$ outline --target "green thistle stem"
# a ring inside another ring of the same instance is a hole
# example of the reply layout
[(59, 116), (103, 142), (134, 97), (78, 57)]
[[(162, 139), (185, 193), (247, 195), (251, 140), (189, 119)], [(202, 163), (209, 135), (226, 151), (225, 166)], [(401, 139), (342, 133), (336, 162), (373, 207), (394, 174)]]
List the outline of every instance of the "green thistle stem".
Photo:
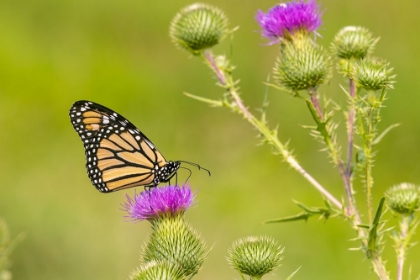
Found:
[(310, 183), (329, 201), (339, 209), (342, 209), (342, 204), (318, 182), (301, 166), (286, 147), (277, 137), (276, 132), (271, 131), (265, 124), (252, 115), (243, 103), (239, 95), (235, 86), (235, 83), (231, 75), (218, 68), (214, 60), (213, 54), (208, 49), (202, 56), (206, 63), (215, 73), (221, 85), (226, 89), (233, 101), (233, 103), (229, 102), (224, 102), (224, 105), (243, 116), (247, 120), (257, 129), (276, 150), (280, 154), (282, 155), (286, 162), (298, 172)]
[(407, 252), (408, 248), (410, 247), (410, 243), (411, 233), (416, 226), (413, 222), (413, 217), (412, 213), (407, 215), (403, 215), (400, 224), (400, 232), (397, 238), (395, 238), (396, 243), (397, 263), (397, 280), (403, 280), (403, 271), (405, 259)]
[(352, 164), (353, 151), (354, 129), (354, 123), (355, 115), (354, 100), (356, 97), (356, 88), (355, 83), (353, 79), (349, 79), (349, 83), (351, 102), (348, 119), (348, 142), (347, 157), (346, 172), (347, 176), (351, 177), (352, 173)]
[[(345, 174), (346, 176), (347, 184), (345, 184), (346, 190), (346, 194), (348, 202), (351, 203), (356, 214), (356, 221), (359, 225), (361, 223), (361, 219), (356, 207), (353, 192), (351, 180), (352, 172), (353, 143), (354, 139), (355, 108), (354, 102), (356, 98), (356, 85), (353, 79), (349, 79), (350, 96), (351, 100), (348, 119), (348, 136), (347, 159), (346, 170)], [(379, 279), (388, 279), (388, 276), (380, 258), (377, 256), (373, 256), (372, 261), (373, 265), (378, 275), (384, 275)], [(359, 236), (365, 236), (365, 231), (359, 228)], [(369, 211), (369, 218), (370, 224), (372, 221), (372, 211)], [(372, 204), (369, 208), (372, 209)]]
[(205, 61), (208, 65), (213, 71), (216, 75), (220, 83), (224, 86), (226, 85), (226, 79), (222, 72), (217, 66), (213, 58), (212, 52), (208, 50), (203, 53), (201, 53)]
[(355, 205), (355, 200), (353, 194), (353, 190), (351, 178), (352, 176), (352, 167), (351, 169), (352, 163), (353, 150), (354, 128), (354, 121), (355, 115), (354, 100), (356, 97), (356, 86), (354, 80), (350, 78), (349, 85), (350, 89), (351, 105), (349, 112), (348, 123), (348, 137), (347, 158), (346, 169), (344, 173), (345, 181), (344, 179), (347, 200), (349, 204), (349, 206), (356, 215), (360, 222), (360, 217), (358, 213), (357, 207)]
[(390, 279), (388, 274), (383, 263), (382, 259), (377, 255), (376, 255), (372, 257), (371, 262), (372, 262), (374, 271), (377, 275), (380, 280), (388, 280)]
[[(373, 251), (369, 249), (368, 243), (366, 239), (362, 240), (362, 248), (364, 252), (370, 261), (371, 261), (373, 268), (374, 271), (380, 280), (388, 280), (390, 279), (385, 267), (384, 263), (381, 258), (380, 254), (377, 250)], [(366, 235), (364, 231), (363, 230), (363, 233), (358, 235), (362, 238), (367, 238), (366, 237)]]
[[(367, 100), (365, 102), (368, 107), (367, 110), (360, 109), (358, 116), (359, 120), (358, 127), (359, 132), (362, 137), (362, 146), (365, 159), (364, 164), (364, 169), (365, 185), (367, 204), (369, 223), (371, 223), (373, 218), (372, 190), (374, 182), (372, 173), (374, 152), (373, 151), (374, 142), (377, 133), (376, 126), (380, 120), (380, 108), (385, 98), (384, 92), (381, 93), (379, 97), (376, 97), (375, 92), (369, 91), (367, 96)], [(365, 121), (365, 126), (363, 123), (363, 118)]]
[(328, 121), (324, 120), (323, 113), (317, 98), (317, 94), (316, 89), (309, 89), (310, 100), (307, 100), (308, 107), (317, 125), (317, 129), (322, 135), (325, 143), (330, 152), (332, 158), (334, 163), (337, 167), (345, 187), (347, 203), (346, 216), (352, 218), (355, 228), (357, 228), (357, 225), (361, 223), (360, 217), (357, 209), (355, 205), (351, 182), (351, 176), (346, 170), (343, 162), (339, 155), (338, 150), (327, 127), (327, 122)]
[(319, 119), (322, 121), (324, 121), (324, 117), (323, 114), (319, 101), (317, 97), (317, 93), (316, 89), (312, 88), (313, 89), (308, 89), (308, 90), (310, 97), (311, 102), (313, 105), (315, 109)]
[(385, 89), (383, 89), (377, 101), (374, 92), (370, 92), (371, 96), (370, 99), (373, 100), (371, 106), (369, 118), (367, 118), (368, 122), (368, 137), (366, 137), (367, 142), (366, 145), (365, 155), (367, 159), (366, 162), (366, 182), (367, 198), (367, 202), (369, 218), (369, 222), (373, 221), (372, 220), (373, 207), (372, 200), (373, 195), (372, 192), (374, 181), (372, 173), (373, 161), (374, 151), (373, 153), (374, 140), (376, 139), (377, 133), (376, 125), (380, 122), (380, 109), (385, 99)]
[[(352, 187), (351, 178), (351, 170), (345, 168), (343, 161), (339, 158), (336, 147), (328, 130), (324, 127), (322, 134), (326, 145), (330, 151), (334, 162), (337, 166), (345, 187), (347, 203), (346, 216), (351, 220), (353, 228), (357, 231), (359, 237), (362, 241), (362, 248), (371, 261), (375, 272), (381, 280), (388, 280), (389, 278), (383, 263), (379, 255), (375, 254), (369, 257), (370, 252), (367, 241), (367, 235), (366, 230), (358, 226), (363, 223), (362, 222), (357, 208), (355, 204)], [(308, 105), (313, 105), (309, 107), (312, 115), (315, 121), (318, 125), (326, 123), (322, 119), (322, 112), (320, 108), (318, 100), (316, 99), (316, 91), (314, 90), (309, 91), (311, 99), (307, 101)], [(355, 97), (355, 87), (353, 82), (353, 94)], [(351, 143), (353, 138), (351, 137)]]
[(372, 213), (373, 209), (372, 200), (372, 190), (374, 181), (373, 180), (372, 169), (373, 155), (372, 156), (373, 149), (372, 145), (374, 132), (373, 129), (373, 109), (371, 109), (368, 124), (368, 135), (372, 135), (372, 137), (367, 137), (365, 154), (370, 155), (366, 157), (372, 160), (366, 160), (366, 189), (367, 203), (369, 222), (370, 224), (372, 221)]
[(402, 222), (401, 223), (400, 228), (401, 226), (400, 238), (402, 242), (398, 245), (397, 260), (398, 267), (397, 276), (397, 280), (402, 280), (403, 278), (403, 270), (406, 252), (406, 243), (406, 239), (408, 231), (409, 226), (409, 222), (407, 222), (407, 217), (404, 217)]

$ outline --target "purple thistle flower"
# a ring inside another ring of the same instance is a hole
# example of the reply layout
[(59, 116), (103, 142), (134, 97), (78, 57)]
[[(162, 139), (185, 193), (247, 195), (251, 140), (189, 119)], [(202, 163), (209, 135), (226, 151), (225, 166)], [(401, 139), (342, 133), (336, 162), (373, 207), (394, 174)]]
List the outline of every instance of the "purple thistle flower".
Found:
[(173, 216), (184, 213), (192, 204), (194, 199), (194, 196), (191, 189), (188, 185), (183, 185), (182, 187), (169, 185), (161, 188), (155, 187), (137, 194), (135, 194), (133, 198), (126, 194), (127, 201), (123, 205), (123, 210), (128, 213), (128, 218), (136, 221), (149, 220), (165, 216)]
[(292, 35), (297, 31), (303, 30), (310, 33), (316, 30), (321, 24), (321, 13), (318, 6), (316, 4), (315, 0), (308, 0), (306, 4), (303, 0), (298, 0), (291, 2), (281, 3), (270, 9), (266, 14), (260, 10), (257, 12), (256, 19), (262, 29), (262, 35), (270, 39), (275, 43), (290, 34)]

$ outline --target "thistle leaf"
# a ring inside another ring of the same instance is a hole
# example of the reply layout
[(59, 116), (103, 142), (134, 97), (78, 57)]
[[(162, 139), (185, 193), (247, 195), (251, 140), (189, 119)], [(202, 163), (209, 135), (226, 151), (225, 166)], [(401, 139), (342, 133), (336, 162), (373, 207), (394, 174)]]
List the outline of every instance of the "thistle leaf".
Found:
[(292, 274), (287, 277), (286, 280), (288, 280), (292, 279), (293, 276), (299, 271), (301, 267), (297, 268), (293, 273), (292, 271)]
[(372, 141), (372, 144), (375, 145), (379, 143), (384, 137), (389, 132), (393, 129), (401, 125), (400, 123), (396, 123), (396, 124), (391, 125), (384, 130), (381, 134)]
[(270, 220), (265, 221), (264, 223), (268, 224), (269, 223), (278, 223), (295, 221), (302, 220), (309, 220), (307, 219), (313, 215), (308, 213), (303, 212), (296, 215), (290, 216), (287, 217)]
[(386, 198), (382, 198), (380, 202), (377, 210), (371, 227), (369, 232), (368, 239), (368, 257), (370, 257), (377, 252), (378, 252), (378, 242), (377, 242), (379, 234), (378, 235), (378, 230), (380, 219), (382, 214), (383, 206)]
[(264, 223), (275, 223), (290, 222), (302, 220), (309, 220), (307, 219), (313, 216), (318, 215), (322, 218), (328, 219), (331, 215), (332, 213), (332, 209), (327, 205), (328, 208), (316, 207), (309, 207), (303, 204), (296, 201), (294, 201), (296, 205), (304, 211), (298, 214), (281, 218), (270, 220), (265, 221)]
[(199, 101), (210, 104), (210, 106), (217, 107), (221, 107), (223, 106), (223, 102), (219, 100), (215, 100), (202, 97), (185, 92), (184, 91), (184, 95), (186, 95), (186, 96)]

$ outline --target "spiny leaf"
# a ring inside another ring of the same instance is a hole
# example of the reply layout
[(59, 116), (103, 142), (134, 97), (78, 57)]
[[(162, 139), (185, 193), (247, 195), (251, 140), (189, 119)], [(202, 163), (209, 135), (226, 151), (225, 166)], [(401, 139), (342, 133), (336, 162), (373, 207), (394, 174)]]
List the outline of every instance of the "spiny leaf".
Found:
[(377, 246), (378, 234), (378, 228), (380, 220), (382, 214), (383, 206), (386, 198), (382, 198), (380, 202), (377, 210), (371, 227), (369, 232), (368, 239), (368, 257), (372, 257), (378, 250)]
[(197, 100), (203, 102), (210, 104), (212, 106), (217, 107), (221, 107), (223, 106), (223, 102), (219, 100), (215, 100), (202, 97), (185, 92), (184, 91), (184, 95), (188, 96), (189, 97)]
[(268, 220), (263, 223), (278, 223), (295, 221), (302, 220), (306, 220), (314, 214), (305, 213), (303, 212), (296, 215), (292, 216), (290, 216), (286, 217), (277, 219), (269, 220)]
[(306, 212), (312, 214), (318, 214), (327, 212), (331, 212), (331, 209), (329, 208), (313, 207), (309, 207), (299, 202), (295, 201), (294, 201), (296, 205), (302, 209)]
[(287, 277), (286, 280), (288, 280), (292, 279), (293, 276), (299, 271), (301, 267), (297, 268), (293, 273), (292, 271), (292, 274)]
[(383, 139), (385, 135), (393, 129), (401, 125), (400, 123), (396, 123), (396, 124), (391, 125), (387, 128), (377, 137), (372, 141), (372, 145), (376, 145), (377, 144)]
[(296, 201), (294, 201), (298, 207), (305, 211), (295, 215), (294, 215), (282, 218), (275, 219), (266, 221), (263, 223), (278, 223), (295, 221), (304, 220), (306, 221), (309, 218), (315, 215), (319, 215), (322, 218), (328, 219), (330, 215), (331, 217), (332, 212), (331, 208), (327, 206), (329, 208), (314, 207), (310, 207), (306, 206), (303, 204)]
[(370, 225), (366, 224), (361, 224), (357, 225), (357, 227), (362, 228), (369, 229), (370, 227)]

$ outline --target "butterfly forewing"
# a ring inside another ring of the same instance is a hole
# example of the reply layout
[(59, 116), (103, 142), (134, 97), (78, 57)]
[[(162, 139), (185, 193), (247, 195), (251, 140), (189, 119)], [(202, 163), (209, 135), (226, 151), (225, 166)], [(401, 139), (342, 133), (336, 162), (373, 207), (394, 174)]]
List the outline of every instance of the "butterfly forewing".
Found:
[(79, 101), (74, 104), (70, 110), (70, 117), (73, 127), (79, 135), (84, 144), (86, 159), (86, 166), (89, 178), (94, 186), (101, 192), (110, 192), (126, 188), (138, 186), (147, 186), (156, 185), (158, 173), (166, 170), (167, 161), (147, 137), (136, 128), (133, 124), (123, 117), (115, 112), (101, 105), (88, 101)]

